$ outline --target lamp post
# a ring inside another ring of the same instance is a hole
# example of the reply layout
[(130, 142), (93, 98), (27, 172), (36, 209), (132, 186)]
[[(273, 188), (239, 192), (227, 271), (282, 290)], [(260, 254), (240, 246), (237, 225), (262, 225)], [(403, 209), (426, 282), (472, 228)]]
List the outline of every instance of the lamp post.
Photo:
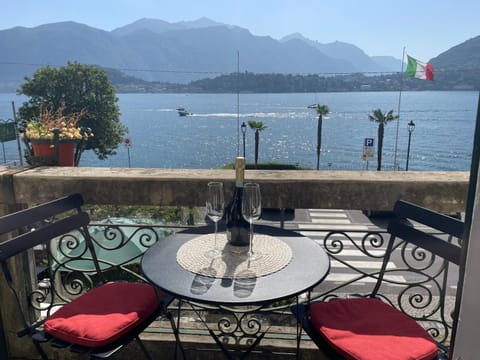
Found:
[(128, 167), (131, 168), (131, 160), (130, 156), (131, 140), (129, 138), (125, 138), (124, 140), (124, 144), (127, 150), (128, 158)]
[(326, 105), (314, 104), (313, 105), (309, 105), (308, 108), (315, 109), (318, 116), (317, 133), (317, 170), (319, 170), (320, 166), (321, 141), (322, 139), (322, 128), (323, 116), (327, 116), (330, 112), (329, 107)]
[(406, 166), (405, 170), (408, 171), (409, 163), (410, 150), (411, 138), (412, 132), (413, 132), (415, 127), (415, 123), (411, 120), (407, 125), (407, 127), (409, 135), (408, 140), (407, 155)]
[(247, 127), (244, 121), (241, 126), (241, 129), (243, 137), (243, 156), (245, 159), (245, 139), (246, 129)]

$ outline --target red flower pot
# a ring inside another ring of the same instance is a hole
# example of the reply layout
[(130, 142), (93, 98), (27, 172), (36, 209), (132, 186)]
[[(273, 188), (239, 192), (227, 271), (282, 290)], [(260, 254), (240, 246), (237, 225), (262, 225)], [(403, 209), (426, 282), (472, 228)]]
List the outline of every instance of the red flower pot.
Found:
[(53, 157), (54, 155), (54, 147), (53, 143), (47, 142), (32, 142), (32, 146), (34, 154), (34, 156), (41, 157)]
[[(75, 161), (74, 161), (76, 142), (70, 141), (62, 142), (62, 141), (58, 143), (58, 166), (75, 166)], [(32, 146), (35, 157), (45, 157), (53, 159), (55, 155), (55, 151), (54, 144), (49, 141), (32, 141)]]
[(75, 154), (76, 143), (72, 142), (60, 142), (59, 145), (59, 166), (75, 166), (74, 156)]

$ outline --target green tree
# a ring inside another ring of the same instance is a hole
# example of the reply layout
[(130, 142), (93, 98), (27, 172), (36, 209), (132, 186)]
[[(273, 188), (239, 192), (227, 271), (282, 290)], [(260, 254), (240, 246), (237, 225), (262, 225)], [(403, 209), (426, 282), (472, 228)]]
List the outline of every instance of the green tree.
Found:
[(92, 149), (99, 159), (104, 159), (113, 154), (122, 140), (128, 129), (119, 121), (120, 114), (118, 102), (113, 85), (109, 80), (105, 71), (95, 66), (69, 62), (66, 66), (55, 68), (48, 66), (35, 71), (33, 78), (25, 78), (25, 81), (16, 92), (31, 98), (18, 109), (21, 121), (38, 120), (41, 105), (55, 111), (64, 105), (64, 115), (75, 113), (85, 112), (79, 122), (80, 126), (91, 129), (94, 135), (86, 141), (84, 149)]
[(384, 128), (387, 123), (394, 120), (398, 119), (398, 115), (393, 115), (393, 109), (385, 113), (380, 109), (376, 109), (368, 116), (370, 121), (378, 122), (378, 137), (377, 160), (377, 171), (381, 171), (382, 159), (383, 142), (384, 136)]
[(258, 163), (259, 143), (259, 133), (267, 128), (268, 127), (262, 123), (264, 122), (258, 121), (250, 120), (249, 119), (248, 124), (251, 129), (255, 131), (255, 166), (256, 168)]
[(321, 105), (317, 104), (315, 108), (316, 112), (318, 116), (317, 133), (317, 170), (319, 170), (320, 166), (320, 156), (321, 148), (322, 136), (323, 116), (327, 116), (330, 112), (329, 107), (326, 105)]

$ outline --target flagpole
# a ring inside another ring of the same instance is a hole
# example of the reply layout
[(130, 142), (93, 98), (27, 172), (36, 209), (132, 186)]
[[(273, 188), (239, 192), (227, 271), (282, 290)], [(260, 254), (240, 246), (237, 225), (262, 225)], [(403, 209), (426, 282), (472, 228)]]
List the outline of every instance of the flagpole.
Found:
[(394, 171), (398, 170), (397, 161), (398, 140), (399, 132), (400, 117), (401, 101), (403, 82), (403, 73), (404, 65), (405, 51), (405, 47), (403, 47), (403, 51), (401, 64), (400, 81), (399, 97), (398, 104), (397, 116), (398, 116), (397, 122), (396, 133), (395, 143), (394, 154), (394, 161), (393, 163)]
[(239, 95), (240, 91), (239, 76), (239, 50), (237, 50), (237, 158), (240, 154), (240, 135), (239, 130), (240, 132), (239, 112)]

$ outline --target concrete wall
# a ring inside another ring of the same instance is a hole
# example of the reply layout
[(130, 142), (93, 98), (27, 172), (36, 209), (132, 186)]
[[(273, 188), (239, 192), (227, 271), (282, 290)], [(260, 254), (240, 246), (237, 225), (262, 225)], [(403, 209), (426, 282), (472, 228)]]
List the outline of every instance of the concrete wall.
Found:
[[(461, 212), (465, 210), (469, 177), (468, 172), (387, 172), (365, 171), (282, 171), (246, 170), (245, 181), (260, 182), (262, 193), (262, 202), (264, 207), (286, 208), (325, 208), (390, 210), (397, 199), (407, 200), (441, 212)], [(227, 200), (231, 195), (234, 182), (234, 170), (131, 169), (119, 168), (58, 167), (22, 168), (14, 168), (0, 167), (0, 204), (29, 203), (38, 203), (76, 192), (81, 192), (87, 203), (114, 204), (204, 206), (206, 185), (210, 181), (224, 181)]]

